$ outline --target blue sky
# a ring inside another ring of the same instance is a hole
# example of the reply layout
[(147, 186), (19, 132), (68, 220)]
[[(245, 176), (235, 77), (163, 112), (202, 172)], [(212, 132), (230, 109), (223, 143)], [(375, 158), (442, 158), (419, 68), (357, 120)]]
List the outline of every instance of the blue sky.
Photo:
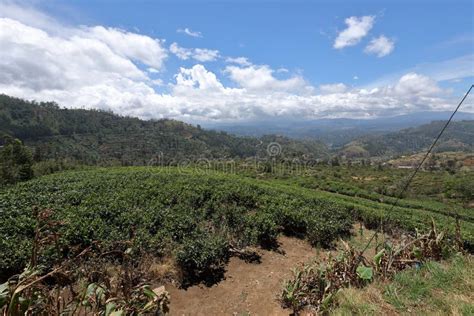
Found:
[[(210, 120), (249, 120), (272, 117), (297, 117), (304, 118), (327, 117), (375, 117), (427, 110), (449, 110), (473, 81), (474, 69), (474, 21), (473, 1), (127, 1), (110, 1), (0, 1), (0, 16), (8, 27), (3, 29), (0, 44), (8, 49), (2, 53), (0, 66), (6, 75), (0, 76), (0, 92), (32, 99), (51, 99), (70, 107), (99, 107), (123, 114), (151, 118), (169, 117), (194, 122)], [(27, 53), (21, 59), (13, 53), (20, 51), (47, 56), (44, 60), (26, 62)], [(35, 43), (35, 31), (41, 31), (50, 45)], [(16, 72), (22, 71), (30, 73), (34, 70), (39, 79), (34, 82)], [(82, 57), (91, 55), (90, 41), (94, 41), (94, 61)], [(56, 54), (68, 59), (64, 62), (48, 56)], [(111, 53), (118, 57), (115, 65), (107, 56)], [(62, 71), (66, 72), (66, 79), (56, 77)], [(7, 33), (9, 29), (17, 32), (16, 38)], [(97, 73), (92, 81), (86, 76)], [(108, 65), (101, 63), (106, 58)]]

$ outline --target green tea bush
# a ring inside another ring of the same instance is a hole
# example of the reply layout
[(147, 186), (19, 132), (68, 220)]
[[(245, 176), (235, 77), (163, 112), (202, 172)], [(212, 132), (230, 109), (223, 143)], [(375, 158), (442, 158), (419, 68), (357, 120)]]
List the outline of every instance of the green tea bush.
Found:
[[(67, 172), (49, 175), (5, 189), (0, 192), (0, 272), (9, 274), (20, 271), (26, 264), (31, 247), (31, 240), (34, 235), (34, 223), (31, 219), (33, 206), (53, 209), (54, 219), (62, 222), (58, 235), (59, 250), (54, 253), (44, 254), (41, 260), (52, 263), (71, 256), (79, 250), (98, 242), (103, 246), (113, 248), (113, 244), (131, 241), (139, 248), (158, 256), (173, 256), (185, 274), (191, 278), (205, 277), (212, 270), (220, 269), (228, 258), (230, 248), (261, 245), (270, 248), (275, 247), (278, 233), (299, 231), (301, 238), (305, 237), (312, 217), (318, 218), (320, 231), (326, 232), (321, 243), (328, 244), (341, 233), (347, 233), (350, 227), (333, 223), (335, 204), (302, 192), (246, 178), (216, 173), (204, 176), (189, 170), (182, 171), (145, 168), (111, 168)], [(352, 215), (340, 206), (337, 211), (336, 221), (343, 219), (351, 222)]]
[[(454, 231), (454, 218), (430, 209), (442, 209), (442, 204), (430, 204), (428, 209), (406, 205), (393, 207), (389, 204), (370, 199), (304, 188), (275, 180), (266, 181), (219, 173), (204, 174), (190, 170), (132, 167), (128, 168), (101, 168), (48, 175), (0, 190), (0, 275), (8, 276), (23, 269), (28, 261), (35, 227), (33, 207), (49, 208), (54, 211), (54, 219), (62, 222), (58, 232), (58, 250), (42, 254), (41, 261), (50, 264), (69, 257), (96, 242), (113, 249), (113, 244), (131, 241), (139, 248), (156, 256), (172, 256), (187, 276), (197, 278), (223, 266), (229, 255), (229, 249), (250, 246), (275, 247), (278, 234), (283, 233), (308, 239), (313, 245), (330, 246), (332, 241), (350, 232), (355, 217), (372, 227), (377, 227), (382, 220), (385, 227), (393, 226), (411, 230), (429, 228), (433, 217), (440, 228)], [(461, 229), (464, 240), (471, 245), (474, 240), (474, 223), (461, 217)]]
[(228, 245), (227, 241), (221, 236), (204, 232), (196, 232), (189, 236), (186, 237), (176, 253), (176, 259), (184, 274), (185, 282), (192, 282), (195, 280), (214, 278), (223, 270), (224, 266), (227, 261), (229, 256)]

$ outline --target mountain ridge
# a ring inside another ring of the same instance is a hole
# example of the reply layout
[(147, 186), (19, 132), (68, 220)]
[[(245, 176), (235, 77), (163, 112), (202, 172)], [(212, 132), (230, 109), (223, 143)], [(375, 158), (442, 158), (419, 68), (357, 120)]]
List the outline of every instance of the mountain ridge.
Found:
[(284, 153), (287, 157), (305, 155), (319, 156), (328, 152), (324, 143), (314, 140), (295, 140), (282, 136), (268, 135), (257, 138), (233, 136), (223, 131), (206, 130), (198, 126), (167, 119), (145, 121), (138, 118), (120, 116), (107, 111), (60, 108), (57, 104), (50, 102), (32, 102), (0, 94), (0, 134), (12, 136), (21, 140), (28, 146), (33, 148), (38, 159), (71, 158), (89, 164), (145, 165), (159, 157), (164, 160), (177, 163), (186, 159), (213, 158), (241, 158), (267, 155), (267, 146), (274, 142), (278, 143), (280, 153)]

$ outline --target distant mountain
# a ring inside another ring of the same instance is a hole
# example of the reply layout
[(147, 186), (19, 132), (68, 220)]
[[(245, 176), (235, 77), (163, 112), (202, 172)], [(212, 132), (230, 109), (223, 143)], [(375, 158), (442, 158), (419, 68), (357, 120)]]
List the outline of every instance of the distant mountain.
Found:
[[(426, 150), (433, 142), (447, 121), (435, 121), (428, 124), (422, 125), (417, 127), (405, 129), (396, 132), (392, 132), (381, 135), (368, 135), (360, 137), (353, 141), (347, 144), (340, 150), (340, 154), (350, 158), (361, 157), (386, 157), (404, 154), (411, 154)], [(458, 151), (474, 152), (474, 120), (452, 121), (438, 142), (435, 148), (435, 152)]]
[[(381, 135), (390, 132), (429, 123), (433, 121), (444, 120), (448, 119), (452, 112), (419, 112), (399, 116), (368, 119), (328, 119), (306, 120), (268, 120), (239, 123), (202, 123), (204, 127), (215, 130), (221, 130), (238, 135), (249, 136), (260, 136), (266, 134), (278, 134), (299, 139), (317, 139), (322, 141), (334, 148), (340, 147), (361, 136), (369, 134), (374, 135)], [(474, 120), (474, 113), (468, 113), (458, 112), (454, 120)]]
[(273, 154), (288, 157), (305, 155), (314, 157), (327, 156), (327, 148), (322, 142), (312, 140), (298, 141), (285, 137), (268, 135), (257, 138), (232, 136), (224, 132), (205, 130), (200, 127), (173, 120), (155, 120), (147, 121), (129, 117), (124, 117), (105, 111), (60, 108), (57, 104), (49, 102), (30, 102), (0, 94), (0, 135), (8, 135), (21, 139), (25, 144), (33, 149), (36, 160), (56, 158), (69, 158), (88, 164), (100, 164), (145, 165), (158, 160), (166, 162), (181, 162), (201, 158), (241, 158), (257, 156), (262, 157), (268, 155), (267, 146), (273, 142), (278, 142), (278, 148), (273, 148)]

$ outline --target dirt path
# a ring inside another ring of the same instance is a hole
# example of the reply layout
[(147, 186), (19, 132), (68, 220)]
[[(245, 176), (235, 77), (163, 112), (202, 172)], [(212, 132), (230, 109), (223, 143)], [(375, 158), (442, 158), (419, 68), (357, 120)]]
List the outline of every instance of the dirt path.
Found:
[(177, 315), (289, 315), (289, 310), (282, 309), (276, 299), (281, 289), (282, 281), (291, 276), (291, 270), (299, 264), (306, 262), (317, 255), (317, 250), (312, 248), (306, 241), (282, 236), (279, 238), (280, 248), (284, 254), (272, 251), (261, 250), (261, 263), (247, 263), (240, 259), (232, 257), (228, 265), (224, 280), (211, 287), (201, 285), (191, 287), (186, 290), (177, 288), (172, 285), (167, 285), (166, 288), (171, 295), (170, 314)]

